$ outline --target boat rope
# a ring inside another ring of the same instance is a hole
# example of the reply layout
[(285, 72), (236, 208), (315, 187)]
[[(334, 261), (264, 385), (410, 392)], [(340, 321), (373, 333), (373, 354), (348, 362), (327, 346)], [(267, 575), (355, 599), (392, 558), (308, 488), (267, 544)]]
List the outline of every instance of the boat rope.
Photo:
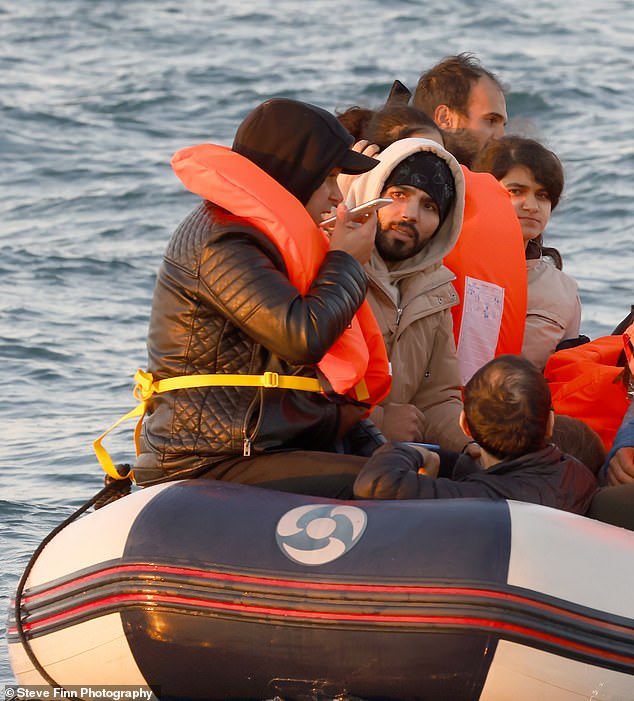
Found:
[(51, 677), (39, 661), (25, 633), (22, 620), (22, 596), (29, 575), (37, 560), (44, 549), (51, 540), (67, 526), (73, 522), (91, 507), (98, 508), (123, 495), (120, 481), (106, 480), (105, 486), (88, 501), (54, 528), (42, 541), (32, 555), (20, 579), (15, 593), (14, 614), (17, 635), (28, 657), (35, 669), (52, 688), (61, 690), (68, 694), (65, 698), (81, 700), (70, 691), (69, 692)]

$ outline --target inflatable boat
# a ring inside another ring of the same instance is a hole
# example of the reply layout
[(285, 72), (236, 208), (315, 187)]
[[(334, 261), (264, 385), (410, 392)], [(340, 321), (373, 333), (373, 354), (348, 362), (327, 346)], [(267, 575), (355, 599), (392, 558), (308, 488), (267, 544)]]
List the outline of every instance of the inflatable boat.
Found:
[(11, 665), (20, 684), (145, 686), (162, 699), (425, 699), (436, 701), (632, 701), (634, 697), (634, 533), (589, 519), (527, 503), (476, 500), (343, 502), (201, 479), (147, 487), (80, 518), (53, 536), (34, 563), (8, 629)]

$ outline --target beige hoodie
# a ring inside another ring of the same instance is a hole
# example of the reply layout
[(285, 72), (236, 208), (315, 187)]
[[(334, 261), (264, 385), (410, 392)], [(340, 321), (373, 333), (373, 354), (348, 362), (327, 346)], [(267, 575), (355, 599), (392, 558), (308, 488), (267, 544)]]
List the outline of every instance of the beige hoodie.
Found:
[[(464, 177), (458, 162), (437, 143), (426, 139), (411, 138), (396, 141), (376, 157), (381, 162), (370, 171), (356, 178), (349, 187), (346, 204), (350, 207), (380, 196), (386, 180), (398, 163), (417, 151), (431, 151), (446, 161), (454, 178), (456, 193), (455, 201), (440, 229), (418, 254), (389, 268), (375, 250), (366, 270), (370, 279), (368, 298), (383, 334), (391, 364), (393, 377), (392, 391), (383, 403), (414, 404), (425, 414), (426, 430), (422, 441), (439, 444), (449, 449), (461, 450), (469, 440), (457, 424), (462, 406), (460, 379), (450, 309), (459, 300), (451, 282), (455, 277), (442, 263), (442, 259), (453, 247), (460, 233), (464, 204)], [(383, 408), (378, 406), (372, 414), (373, 421), (381, 428), (383, 421)]]

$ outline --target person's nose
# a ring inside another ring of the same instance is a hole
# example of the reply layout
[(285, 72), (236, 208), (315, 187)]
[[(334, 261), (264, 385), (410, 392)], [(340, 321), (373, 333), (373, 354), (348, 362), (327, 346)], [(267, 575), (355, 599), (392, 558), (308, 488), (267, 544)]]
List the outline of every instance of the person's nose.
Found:
[(343, 195), (339, 186), (335, 183), (332, 188), (330, 194), (330, 200), (336, 205), (343, 201)]
[(522, 208), (527, 211), (537, 211), (539, 208), (539, 202), (534, 194), (530, 193), (526, 195), (522, 204)]
[(414, 198), (408, 198), (406, 202), (404, 203), (402, 213), (401, 215), (403, 220), (410, 221), (417, 221), (418, 217), (418, 203), (414, 201)]

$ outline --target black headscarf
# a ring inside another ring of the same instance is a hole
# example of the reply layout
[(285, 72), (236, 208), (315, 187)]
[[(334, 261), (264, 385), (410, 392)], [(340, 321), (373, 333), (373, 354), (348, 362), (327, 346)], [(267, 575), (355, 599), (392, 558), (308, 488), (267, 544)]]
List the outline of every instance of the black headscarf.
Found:
[(349, 149), (354, 140), (352, 136), (332, 114), (316, 106), (288, 99), (276, 98), (267, 101), (252, 111), (239, 126), (234, 139), (232, 150), (246, 157), (266, 172), (305, 205), (333, 168), (340, 167), (343, 173), (358, 174), (365, 172), (377, 165), (377, 160)]

